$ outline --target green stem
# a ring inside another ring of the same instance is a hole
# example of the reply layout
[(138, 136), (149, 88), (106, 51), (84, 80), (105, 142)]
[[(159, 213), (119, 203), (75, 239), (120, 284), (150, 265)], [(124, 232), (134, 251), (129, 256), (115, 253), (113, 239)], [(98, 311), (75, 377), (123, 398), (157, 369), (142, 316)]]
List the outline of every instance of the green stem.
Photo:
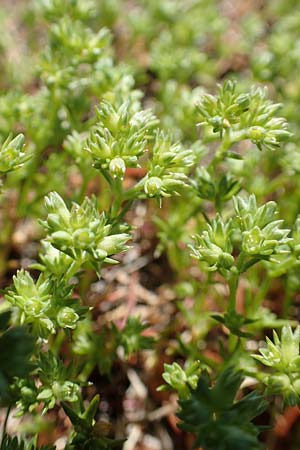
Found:
[(230, 294), (229, 292), (228, 305), (228, 313), (235, 312), (236, 312), (236, 296), (239, 280), (239, 274), (233, 274), (228, 281), (229, 288)]
[(283, 306), (283, 318), (286, 319), (288, 318), (289, 313), (293, 300), (294, 294), (292, 290), (287, 286), (287, 281), (286, 283), (286, 294)]
[(89, 362), (87, 361), (83, 369), (79, 375), (78, 378), (78, 380), (82, 382), (86, 382), (89, 378), (89, 377), (93, 370), (95, 366), (94, 362), (90, 361)]
[(122, 209), (119, 215), (118, 216), (118, 220), (119, 220), (123, 219), (126, 214), (132, 206), (134, 202), (135, 199), (131, 199), (133, 200), (128, 200), (124, 205), (122, 208)]
[(237, 270), (239, 274), (243, 273), (245, 270), (245, 263), (246, 255), (242, 252), (241, 252), (238, 257), (237, 262)]
[(229, 336), (228, 343), (228, 348), (229, 356), (228, 354), (229, 360), (227, 360), (227, 364), (229, 365), (231, 364), (231, 360), (234, 360), (236, 352), (239, 350), (241, 343), (241, 339), (237, 336), (231, 333)]
[(270, 288), (271, 280), (267, 275), (262, 281), (259, 290), (252, 300), (251, 303), (251, 307), (252, 315), (254, 315), (258, 310), (261, 305), (263, 300), (264, 300), (269, 289)]
[(119, 215), (118, 214), (120, 209), (123, 201), (123, 191), (122, 182), (120, 178), (115, 178), (114, 181), (111, 186), (114, 198), (113, 205), (112, 203), (111, 210), (111, 217), (114, 218)]
[(222, 199), (220, 195), (216, 195), (215, 201), (215, 205), (216, 211), (220, 214), (218, 215), (222, 216), (222, 205), (223, 207)]
[(2, 433), (1, 448), (2, 448), (5, 436), (6, 436), (7, 432), (6, 433), (8, 420), (9, 419), (9, 415), (11, 410), (11, 406), (10, 405), (7, 409), (4, 422), (3, 425)]
[(59, 330), (53, 341), (52, 345), (51, 346), (51, 350), (54, 354), (54, 355), (58, 356), (62, 345), (65, 339), (65, 334), (63, 330)]
[(221, 162), (225, 159), (226, 155), (227, 152), (232, 145), (232, 140), (230, 130), (228, 130), (230, 129), (226, 130), (223, 138), (221, 143), (218, 148), (212, 161), (210, 165), (209, 170), (213, 173), (220, 162)]
[(136, 185), (129, 189), (124, 193), (124, 198), (125, 200), (129, 200), (136, 199), (137, 197), (137, 196), (143, 187), (146, 179), (146, 177), (143, 177)]
[(223, 139), (219, 147), (216, 152), (214, 157), (208, 169), (211, 173), (214, 173), (218, 164), (222, 162), (226, 157), (227, 151), (231, 148), (233, 144), (238, 142), (246, 138), (247, 137), (244, 130), (243, 131), (239, 131), (233, 132), (229, 129), (228, 128), (225, 132)]

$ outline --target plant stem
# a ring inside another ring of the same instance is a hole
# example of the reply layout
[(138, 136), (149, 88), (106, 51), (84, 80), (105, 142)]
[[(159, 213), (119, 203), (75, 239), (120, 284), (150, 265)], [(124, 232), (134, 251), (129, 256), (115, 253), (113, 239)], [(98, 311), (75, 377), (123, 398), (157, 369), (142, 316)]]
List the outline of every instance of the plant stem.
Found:
[(122, 182), (119, 178), (115, 178), (111, 186), (114, 197), (113, 203), (111, 209), (111, 217), (114, 218), (117, 216), (123, 201), (123, 193)]
[(10, 405), (7, 409), (4, 422), (3, 425), (2, 434), (1, 447), (2, 447), (4, 440), (4, 438), (7, 433), (6, 434), (8, 420), (11, 409), (11, 407)]
[(213, 159), (209, 167), (209, 172), (214, 173), (218, 164), (222, 162), (226, 157), (227, 151), (231, 148), (233, 144), (238, 142), (244, 139), (246, 139), (246, 135), (244, 129), (243, 131), (239, 131), (233, 132), (229, 129), (228, 128), (225, 132), (224, 136), (220, 145), (217, 150)]
[(209, 169), (211, 172), (215, 172), (215, 170), (219, 163), (223, 161), (226, 157), (226, 153), (230, 147), (231, 147), (233, 142), (232, 141), (230, 129), (229, 129), (227, 130), (226, 130), (223, 139), (222, 137), (222, 141), (219, 146), (211, 163)]
[(228, 313), (237, 311), (236, 310), (236, 296), (239, 280), (239, 274), (233, 274), (228, 281), (229, 288), (230, 294), (229, 292), (228, 305)]

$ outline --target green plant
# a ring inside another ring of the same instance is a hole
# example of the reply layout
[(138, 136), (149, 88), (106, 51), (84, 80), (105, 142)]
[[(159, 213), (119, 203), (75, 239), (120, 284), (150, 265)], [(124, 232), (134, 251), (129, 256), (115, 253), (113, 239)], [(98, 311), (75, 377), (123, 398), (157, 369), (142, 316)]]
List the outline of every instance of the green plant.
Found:
[(221, 374), (213, 388), (211, 388), (207, 374), (202, 375), (195, 390), (191, 391), (190, 398), (180, 401), (180, 405), (181, 409), (179, 415), (182, 420), (181, 428), (193, 432), (196, 436), (196, 445), (200, 445), (207, 449), (213, 449), (218, 448), (228, 450), (234, 446), (238, 449), (257, 449), (262, 448), (257, 439), (259, 428), (252, 423), (253, 418), (262, 413), (266, 409), (267, 404), (263, 398), (258, 394), (254, 392), (247, 395), (238, 401), (234, 400), (238, 388), (241, 382), (241, 374), (232, 372), (229, 368)]
[(254, 355), (255, 358), (264, 365), (271, 368), (272, 372), (270, 375), (262, 375), (262, 378), (267, 387), (267, 392), (273, 394), (278, 392), (282, 393), (286, 402), (291, 405), (299, 404), (299, 354), (300, 330), (298, 326), (294, 332), (289, 325), (282, 328), (281, 341), (276, 332), (273, 332), (273, 338), (274, 342), (267, 338), (267, 347), (258, 349), (262, 355)]
[[(6, 409), (0, 450), (54, 450), (58, 436), (65, 450), (121, 448), (128, 435), (130, 446), (136, 429), (167, 443), (179, 437), (164, 420), (152, 419), (166, 410), (152, 388), (161, 382), (166, 401), (178, 396), (179, 429), (195, 434), (195, 444), (204, 450), (249, 449), (274, 448), (269, 432), (260, 437), (260, 422), (270, 425), (284, 405), (299, 405), (299, 329), (297, 325), (299, 289), (300, 197), (299, 119), (296, 113), (299, 102), (299, 19), (295, 1), (277, 1), (261, 6), (236, 6), (236, 19), (226, 2), (197, 0), (108, 1), (104, 0), (33, 0), (19, 3), (13, 14), (5, 2), (0, 7), (0, 185), (0, 283), (3, 295), (0, 306), (0, 406)], [(29, 423), (12, 432), (9, 421), (14, 413), (16, 420), (25, 415)], [(141, 432), (135, 445), (149, 448)], [(266, 337), (266, 347), (261, 342), (273, 328), (273, 341)], [(182, 446), (190, 450), (183, 433)]]

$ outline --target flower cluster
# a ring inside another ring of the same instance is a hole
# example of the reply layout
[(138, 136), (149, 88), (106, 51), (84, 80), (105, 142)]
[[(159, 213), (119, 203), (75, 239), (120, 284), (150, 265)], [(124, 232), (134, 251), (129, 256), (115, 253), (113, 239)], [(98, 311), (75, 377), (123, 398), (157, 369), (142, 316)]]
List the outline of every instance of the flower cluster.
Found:
[(91, 29), (87, 27), (80, 21), (75, 21), (68, 17), (63, 17), (52, 24), (50, 31), (50, 43), (48, 51), (44, 54), (40, 64), (40, 68), (43, 80), (47, 88), (58, 95), (76, 88), (81, 91), (91, 86), (92, 80), (87, 79), (87, 75), (93, 70), (95, 65), (100, 64), (107, 65), (107, 60), (111, 55), (110, 45), (111, 35), (109, 31), (105, 28), (100, 29), (99, 33), (94, 33)]
[[(276, 203), (272, 201), (268, 202), (262, 206), (258, 208), (255, 196), (251, 194), (247, 199), (240, 196), (234, 197), (235, 215), (224, 221), (218, 214), (201, 234), (195, 236), (195, 245), (191, 246), (192, 252), (192, 256), (201, 261), (204, 261), (208, 270), (213, 271), (217, 270), (223, 274), (229, 270), (241, 273), (260, 260), (270, 260), (273, 255), (288, 253), (290, 252), (289, 244), (291, 240), (288, 236), (291, 230), (281, 228), (283, 220), (277, 220), (278, 211)], [(239, 251), (235, 267), (235, 259), (232, 253), (235, 246)]]
[(92, 155), (96, 167), (106, 171), (114, 178), (123, 178), (127, 167), (137, 167), (140, 158), (146, 150), (148, 142), (152, 138), (151, 131), (157, 124), (157, 120), (150, 110), (136, 110), (131, 108), (129, 102), (125, 102), (118, 109), (107, 101), (103, 101), (97, 111), (98, 122), (92, 131), (86, 146), (87, 151)]
[(74, 367), (71, 365), (66, 366), (50, 351), (39, 355), (34, 374), (39, 377), (40, 384), (37, 388), (36, 383), (26, 384), (21, 380), (17, 385), (20, 391), (21, 396), (17, 406), (23, 413), (35, 410), (37, 406), (41, 403), (43, 404), (43, 414), (54, 407), (57, 402), (63, 402), (74, 403), (80, 401), (80, 388), (79, 384), (72, 381), (75, 374)]
[(271, 369), (271, 373), (262, 375), (262, 380), (266, 385), (269, 394), (283, 394), (286, 403), (290, 405), (300, 405), (300, 357), (299, 353), (300, 337), (300, 327), (298, 326), (293, 333), (291, 326), (283, 326), (281, 333), (281, 340), (275, 331), (273, 331), (273, 342), (267, 337), (267, 346), (259, 349), (261, 355), (253, 355), (255, 359)]
[(75, 21), (68, 17), (66, 17), (53, 24), (51, 32), (51, 40), (50, 45), (55, 49), (60, 47), (64, 48), (64, 55), (70, 57), (73, 65), (76, 66), (79, 64), (89, 63), (94, 63), (103, 55), (108, 56), (107, 50), (109, 47), (111, 35), (108, 29), (103, 28), (97, 33), (93, 33), (91, 29), (84, 26), (81, 21)]
[(147, 175), (144, 181), (144, 191), (148, 197), (169, 197), (172, 195), (178, 195), (178, 191), (187, 186), (188, 177), (187, 176), (188, 169), (195, 164), (196, 154), (190, 149), (184, 149), (180, 144), (172, 142), (170, 137), (163, 133), (158, 133), (153, 146), (152, 155), (149, 161), (149, 166)]
[(130, 234), (123, 232), (115, 232), (104, 213), (100, 214), (97, 209), (95, 199), (86, 198), (81, 205), (74, 203), (69, 211), (63, 200), (57, 193), (53, 192), (46, 197), (45, 203), (48, 214), (46, 220), (42, 222), (43, 226), (48, 230), (48, 239), (54, 247), (68, 255), (75, 260), (80, 261), (82, 264), (87, 261), (91, 262), (98, 269), (101, 262), (116, 263), (110, 256), (125, 250), (127, 248), (126, 243), (130, 238)]
[(199, 361), (195, 361), (187, 366), (186, 368), (182, 368), (178, 363), (168, 364), (164, 364), (164, 372), (162, 376), (166, 384), (161, 386), (160, 386), (159, 390), (163, 390), (171, 388), (178, 392), (179, 397), (183, 399), (189, 397), (191, 389), (196, 389), (201, 371), (201, 366)]
[(195, 235), (195, 245), (191, 246), (192, 252), (192, 256), (200, 261), (204, 261), (209, 271), (215, 271), (221, 269), (228, 270), (234, 265), (234, 258), (231, 253), (232, 253), (233, 247), (231, 239), (232, 229), (232, 221), (230, 220), (225, 223), (219, 215), (208, 225), (207, 229), (200, 235)]
[(21, 324), (29, 324), (32, 328), (33, 334), (44, 339), (48, 338), (50, 334), (54, 334), (58, 328), (69, 329), (74, 329), (79, 319), (88, 309), (79, 305), (78, 301), (72, 298), (72, 286), (53, 281), (53, 279), (40, 275), (36, 283), (27, 271), (22, 270), (17, 272), (17, 275), (13, 277), (13, 288), (8, 290), (5, 297), (13, 306), (18, 308)]
[(229, 140), (233, 143), (243, 140), (248, 139), (255, 143), (260, 150), (265, 149), (273, 150), (279, 147), (282, 142), (288, 140), (292, 134), (287, 129), (287, 123), (285, 119), (281, 117), (274, 117), (281, 105), (272, 103), (266, 99), (266, 89), (252, 87), (251, 92), (239, 94), (236, 89), (236, 83), (229, 80), (222, 85), (219, 85), (217, 95), (203, 94), (196, 106), (201, 118), (199, 125), (206, 125), (212, 128), (214, 133), (219, 133), (222, 138), (226, 131)]
[(25, 154), (23, 150), (24, 144), (24, 134), (20, 134), (13, 138), (10, 134), (1, 146), (0, 151), (0, 174), (10, 172), (19, 168), (26, 162), (30, 159), (30, 155)]
[(246, 200), (240, 196), (234, 198), (235, 209), (236, 213), (236, 219), (240, 227), (242, 234), (242, 251), (248, 255), (258, 255), (262, 257), (268, 257), (276, 253), (282, 253), (290, 251), (286, 245), (292, 239), (288, 237), (290, 230), (280, 228), (284, 220), (277, 220), (278, 212), (276, 203), (272, 201), (268, 202), (262, 206), (258, 208), (255, 196), (251, 194)]

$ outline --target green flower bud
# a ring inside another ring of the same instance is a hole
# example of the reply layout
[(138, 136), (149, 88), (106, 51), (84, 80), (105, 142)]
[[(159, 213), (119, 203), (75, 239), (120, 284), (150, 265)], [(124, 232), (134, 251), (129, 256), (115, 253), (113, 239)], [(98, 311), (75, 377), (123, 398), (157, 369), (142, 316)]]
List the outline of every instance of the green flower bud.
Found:
[[(70, 210), (62, 208), (64, 203), (57, 193), (52, 193), (46, 200), (49, 213), (46, 221), (42, 222), (48, 232), (48, 241), (57, 249), (64, 252), (75, 260), (96, 262), (103, 261), (108, 255), (114, 252), (118, 253), (126, 249), (125, 242), (129, 239), (129, 235), (121, 233), (111, 237), (109, 236), (112, 232), (108, 217), (103, 213), (99, 213), (95, 198), (89, 199), (87, 196), (80, 205), (74, 202)], [(60, 264), (51, 258), (55, 266)], [(113, 263), (111, 258), (105, 262)], [(60, 255), (56, 255), (55, 259), (60, 259)], [(65, 260), (64, 264), (69, 264)], [(122, 232), (121, 225), (119, 229)], [(66, 216), (68, 220), (64, 220)]]
[(185, 371), (180, 367), (178, 363), (177, 364), (176, 362), (171, 365), (167, 364), (164, 365), (164, 370), (165, 370), (162, 376), (164, 380), (167, 384), (168, 385), (178, 392), (179, 392), (181, 396), (186, 397), (188, 396), (189, 390), (187, 386), (187, 377)]
[(300, 393), (300, 379), (296, 379), (298, 380), (294, 381), (293, 385), (295, 390), (299, 395)]
[(45, 206), (49, 214), (53, 213), (58, 215), (65, 224), (68, 224), (70, 216), (70, 214), (63, 200), (59, 195), (59, 194), (55, 192), (51, 192), (46, 198), (45, 196)]
[(110, 161), (109, 168), (109, 170), (112, 174), (114, 178), (118, 178), (123, 179), (125, 172), (126, 168), (125, 163), (123, 159), (119, 157), (116, 157)]
[(259, 227), (255, 226), (252, 230), (244, 232), (243, 235), (243, 239), (242, 248), (245, 253), (250, 254), (259, 254), (260, 252), (264, 237)]
[(52, 386), (52, 391), (57, 400), (72, 402), (76, 402), (78, 399), (79, 390), (79, 386), (69, 381), (66, 381), (62, 383), (58, 382), (54, 382)]
[(248, 93), (246, 94), (241, 94), (237, 97), (235, 102), (238, 104), (239, 108), (243, 109), (241, 110), (245, 110), (249, 107), (250, 101), (250, 97)]
[(272, 254), (278, 245), (278, 241), (275, 239), (266, 239), (264, 235), (263, 231), (261, 231), (257, 225), (251, 230), (243, 233), (243, 239), (242, 248), (245, 253), (254, 255), (257, 254), (268, 256)]
[(219, 256), (218, 261), (219, 266), (225, 268), (225, 269), (229, 269), (233, 266), (234, 262), (234, 258), (231, 254), (224, 252)]
[[(171, 387), (176, 390), (181, 398), (187, 398), (190, 393), (189, 385), (194, 390), (197, 386), (198, 381), (200, 373), (200, 366), (197, 360), (188, 367), (185, 370), (176, 362), (171, 365), (167, 364), (164, 364), (164, 372), (162, 376), (165, 382)], [(163, 389), (166, 386), (162, 386)]]
[(158, 195), (161, 193), (162, 185), (162, 181), (160, 178), (156, 177), (151, 177), (145, 182), (144, 189), (145, 193), (151, 197), (153, 197)]
[(104, 251), (107, 255), (111, 255), (117, 253), (118, 253), (126, 248), (125, 243), (126, 245), (126, 243), (130, 237), (128, 234), (124, 233), (120, 233), (120, 234), (113, 235), (104, 237), (102, 241), (101, 241), (99, 245), (99, 249)]
[(285, 391), (290, 389), (291, 385), (291, 381), (288, 375), (284, 374), (277, 374), (268, 377), (268, 385), (272, 390), (272, 392), (281, 393), (279, 392)]
[(36, 397), (36, 391), (33, 389), (27, 386), (22, 386), (20, 391), (21, 393), (22, 399), (29, 403), (33, 403), (35, 401)]
[(59, 310), (59, 311), (57, 315), (57, 321), (58, 325), (62, 328), (69, 328), (74, 329), (79, 318), (78, 314), (71, 308), (69, 307), (64, 307)]
[(37, 399), (41, 401), (43, 401), (51, 399), (52, 395), (52, 390), (49, 388), (43, 388), (39, 394), (38, 393)]
[(95, 239), (95, 235), (87, 228), (81, 228), (83, 229), (76, 230), (73, 234), (73, 241), (75, 245), (76, 246), (83, 249), (87, 247), (91, 244), (92, 244)]
[(55, 228), (59, 228), (58, 229), (62, 226), (62, 222), (61, 219), (58, 214), (50, 213), (47, 217), (47, 221), (49, 226), (55, 229)]
[(26, 315), (33, 317), (38, 317), (41, 313), (43, 309), (43, 305), (42, 304), (38, 298), (34, 298), (30, 299), (27, 299), (24, 303), (24, 311)]
[(218, 269), (217, 268), (217, 264), (222, 253), (222, 249), (221, 249), (217, 246), (216, 245), (211, 243), (209, 247), (210, 248), (207, 248), (203, 247), (198, 249), (199, 257), (199, 259), (204, 261), (214, 270)]
[(272, 130), (272, 136), (276, 138), (276, 140), (280, 142), (285, 141), (286, 141), (291, 138), (291, 133), (288, 131), (284, 129), (281, 129), (277, 130)]
[(213, 131), (216, 132), (220, 131), (223, 127), (223, 118), (220, 116), (215, 116), (211, 118), (210, 122), (213, 127)]
[(72, 240), (70, 235), (69, 233), (62, 230), (60, 231), (54, 232), (51, 237), (51, 239), (52, 241), (57, 243), (58, 244), (63, 244), (67, 245), (71, 243)]
[(102, 261), (103, 260), (108, 256), (107, 252), (99, 248), (97, 248), (93, 253), (95, 257), (98, 261)]
[(248, 131), (248, 135), (250, 140), (255, 143), (264, 139), (266, 135), (266, 131), (263, 127), (259, 126), (251, 126)]

